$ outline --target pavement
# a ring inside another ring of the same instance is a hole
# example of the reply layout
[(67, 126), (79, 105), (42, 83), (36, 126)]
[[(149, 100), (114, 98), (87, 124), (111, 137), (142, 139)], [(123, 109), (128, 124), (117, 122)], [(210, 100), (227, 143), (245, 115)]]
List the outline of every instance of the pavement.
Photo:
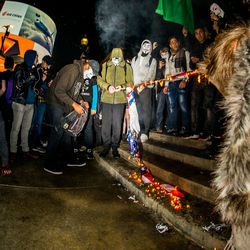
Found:
[(170, 230), (162, 234), (157, 231), (155, 227), (162, 219), (140, 203), (135, 203), (129, 198), (132, 194), (105, 171), (97, 161), (93, 160), (87, 162), (87, 166), (80, 168), (64, 168), (64, 174), (60, 176), (51, 175), (43, 170), (43, 159), (33, 160), (19, 158), (17, 162), (12, 166), (13, 175), (0, 177), (0, 250), (35, 249), (105, 249), (176, 249), (183, 249), (192, 250), (201, 249), (170, 226)]

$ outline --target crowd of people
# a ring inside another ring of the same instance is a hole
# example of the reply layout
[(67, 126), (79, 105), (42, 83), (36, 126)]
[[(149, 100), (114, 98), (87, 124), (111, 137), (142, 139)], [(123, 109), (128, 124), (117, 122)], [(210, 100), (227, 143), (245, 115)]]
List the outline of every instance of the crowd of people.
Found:
[[(114, 48), (100, 66), (98, 62), (89, 58), (83, 52), (79, 59), (61, 69), (55, 74), (51, 57), (47, 55), (43, 57), (42, 63), (37, 65), (37, 52), (33, 50), (27, 50), (24, 56), (24, 62), (17, 65), (13, 71), (14, 62), (11, 56), (5, 59), (5, 72), (1, 73), (1, 104), (0, 114), (1, 132), (0, 142), (2, 167), (1, 174), (11, 174), (11, 169), (8, 164), (16, 162), (19, 151), (26, 158), (38, 159), (41, 155), (45, 155), (45, 165), (44, 170), (53, 174), (63, 174), (62, 168), (57, 163), (58, 153), (65, 152), (67, 166), (76, 166), (81, 167), (87, 164), (78, 152), (85, 146), (87, 159), (93, 159), (93, 148), (98, 145), (103, 145), (103, 150), (99, 156), (105, 157), (111, 149), (115, 159), (120, 157), (118, 150), (121, 139), (127, 140), (128, 126), (128, 107), (126, 95), (126, 87), (134, 85), (135, 98), (140, 128), (140, 139), (142, 143), (149, 139), (149, 132), (164, 133), (174, 136), (180, 136), (190, 139), (210, 140), (221, 136), (221, 112), (216, 104), (222, 97), (215, 87), (204, 77), (196, 76), (181, 80), (165, 81), (162, 87), (156, 80), (193, 70), (202, 59), (203, 53), (213, 40), (206, 27), (196, 25), (194, 36), (189, 33), (184, 26), (182, 30), (182, 37), (172, 36), (164, 46), (159, 46), (154, 42), (147, 39), (142, 41), (140, 51), (131, 58), (126, 58), (123, 48)], [(62, 119), (72, 111), (82, 115), (87, 108), (88, 118), (82, 132), (77, 137), (73, 137), (67, 133), (61, 124)], [(218, 34), (220, 28), (218, 24), (224, 15), (223, 11), (212, 5), (211, 10), (211, 19), (214, 24), (214, 29)], [(152, 84), (142, 87), (140, 83), (152, 81)]]

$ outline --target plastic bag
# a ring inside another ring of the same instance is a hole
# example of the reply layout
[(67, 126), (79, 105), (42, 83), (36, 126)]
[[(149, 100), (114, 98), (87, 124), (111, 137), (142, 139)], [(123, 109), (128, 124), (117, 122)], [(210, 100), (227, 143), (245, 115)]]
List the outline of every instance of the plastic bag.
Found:
[(83, 114), (79, 114), (75, 111), (73, 111), (66, 116), (61, 120), (61, 125), (65, 132), (72, 136), (77, 137), (83, 129), (88, 117), (88, 109), (82, 104), (80, 105), (84, 107), (84, 112)]

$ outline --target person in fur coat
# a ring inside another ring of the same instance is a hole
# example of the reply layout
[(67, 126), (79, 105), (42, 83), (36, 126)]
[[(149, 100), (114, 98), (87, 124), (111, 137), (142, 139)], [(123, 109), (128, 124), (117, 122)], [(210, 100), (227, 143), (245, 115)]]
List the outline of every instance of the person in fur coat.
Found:
[(231, 237), (224, 249), (229, 249), (246, 250), (250, 248), (250, 22), (246, 23), (240, 23), (218, 35), (214, 43), (205, 53), (204, 60), (199, 66), (201, 72), (208, 75), (208, 80), (212, 82), (225, 97), (221, 104), (225, 111), (227, 124), (224, 141), (217, 159), (217, 166), (213, 183), (214, 188), (218, 191), (217, 206), (217, 210), (221, 213), (223, 221), (231, 225), (232, 229)]

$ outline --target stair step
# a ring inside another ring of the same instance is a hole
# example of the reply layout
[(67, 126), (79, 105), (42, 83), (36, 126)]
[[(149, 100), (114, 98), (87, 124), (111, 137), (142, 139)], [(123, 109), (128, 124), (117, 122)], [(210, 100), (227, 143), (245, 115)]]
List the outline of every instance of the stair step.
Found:
[[(112, 176), (133, 194), (134, 194), (136, 198), (148, 208), (156, 213), (163, 218), (166, 222), (174, 227), (179, 231), (183, 233), (184, 236), (192, 240), (201, 246), (206, 249), (224, 249), (226, 242), (230, 235), (230, 227), (221, 232), (213, 231), (203, 232), (205, 231), (201, 228), (208, 225), (212, 222), (216, 224), (221, 223), (218, 214), (214, 213), (213, 212), (214, 205), (208, 202), (199, 199), (181, 190), (184, 194), (186, 198), (182, 198), (183, 209), (176, 211), (168, 202), (163, 204), (154, 198), (148, 196), (148, 195), (145, 191), (148, 185), (142, 185), (137, 183), (132, 179), (128, 178), (130, 174), (135, 171), (135, 165), (122, 158), (118, 159), (114, 159), (111, 154), (104, 158), (99, 157), (99, 152), (103, 149), (99, 147), (95, 149), (94, 154), (95, 158), (105, 170), (109, 172)], [(186, 208), (185, 204), (190, 204), (190, 209)], [(161, 183), (165, 183), (161, 180), (156, 180)]]
[[(209, 202), (214, 203), (217, 197), (217, 195), (210, 186), (211, 176), (210, 177), (211, 172), (206, 170), (200, 170), (190, 165), (184, 164), (180, 162), (165, 158), (161, 156), (153, 154), (149, 152), (144, 153), (142, 158), (145, 165), (151, 171), (152, 175), (161, 179), (166, 183), (176, 185), (180, 188), (186, 192)], [(119, 150), (120, 153), (123, 158), (131, 163), (137, 168), (137, 162), (132, 159), (128, 160), (129, 154), (129, 146), (125, 144), (122, 144)]]
[(162, 133), (150, 132), (149, 137), (151, 139), (161, 142), (163, 142), (176, 145), (187, 147), (194, 148), (198, 149), (203, 150), (207, 148), (211, 145), (211, 142), (209, 141), (203, 141), (192, 139), (187, 139), (183, 137), (179, 137), (167, 135)]
[(144, 143), (143, 142), (140, 150), (143, 155), (144, 150), (145, 151), (150, 152), (153, 154), (177, 161), (194, 166), (195, 167), (205, 170), (212, 171), (214, 170), (215, 162), (215, 161), (208, 158), (204, 158), (206, 157), (204, 150), (196, 149), (197, 148), (187, 147), (182, 145), (178, 145), (172, 144), (168, 142), (162, 142), (151, 139)]

